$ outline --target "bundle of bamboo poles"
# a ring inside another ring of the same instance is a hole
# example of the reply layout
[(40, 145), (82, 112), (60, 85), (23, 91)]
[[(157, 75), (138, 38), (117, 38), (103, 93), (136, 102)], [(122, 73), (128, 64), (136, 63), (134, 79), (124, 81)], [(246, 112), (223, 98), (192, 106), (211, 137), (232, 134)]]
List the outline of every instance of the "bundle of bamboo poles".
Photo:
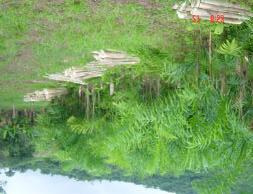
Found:
[(83, 85), (86, 85), (85, 80), (92, 78), (101, 77), (106, 70), (113, 67), (120, 65), (131, 65), (139, 63), (139, 58), (130, 56), (123, 52), (117, 51), (106, 51), (103, 50), (99, 51), (94, 51), (93, 53), (93, 57), (97, 60), (90, 63), (88, 63), (85, 67), (77, 68), (70, 68), (61, 73), (47, 75), (46, 78), (50, 79), (51, 80), (59, 81), (70, 82)]
[(63, 88), (58, 88), (56, 89), (44, 89), (40, 91), (36, 91), (31, 93), (26, 94), (24, 97), (24, 101), (27, 102), (31, 102), (46, 101), (50, 101), (54, 98), (62, 96), (67, 94), (67, 89)]
[(193, 17), (191, 16), (199, 16), (201, 19), (206, 20), (210, 20), (210, 17), (219, 15), (220, 16), (224, 16), (224, 23), (233, 24), (240, 24), (246, 20), (249, 20), (252, 16), (253, 18), (253, 14), (249, 9), (241, 7), (240, 5), (236, 4), (229, 3), (221, 0), (191, 0), (190, 2), (186, 1), (180, 4), (174, 4), (173, 9), (177, 10), (177, 14), (179, 18), (184, 19), (189, 19)]
[(84, 81), (84, 80), (96, 77), (98, 77), (102, 76), (103, 71), (100, 71), (102, 70), (95, 67), (94, 69), (90, 69), (89, 67), (83, 68), (78, 68), (72, 67), (68, 69), (67, 69), (62, 73), (51, 74), (46, 76), (48, 79), (57, 81), (70, 82), (83, 85), (87, 85), (86, 84)]
[[(47, 78), (51, 80), (65, 82), (69, 82), (81, 85), (87, 85), (86, 80), (93, 78), (101, 77), (105, 72), (107, 70), (116, 66), (125, 65), (132, 65), (137, 64), (140, 62), (139, 58), (133, 56), (129, 56), (127, 53), (119, 51), (105, 50), (107, 51), (101, 50), (92, 52), (95, 61), (89, 63), (83, 67), (72, 67), (66, 70), (61, 73), (50, 74), (45, 76)], [(67, 93), (66, 89), (58, 88), (60, 89), (45, 89), (41, 91), (37, 91), (28, 94), (24, 96), (24, 101), (28, 102), (41, 101), (51, 101), (53, 98), (58, 97)], [(113, 95), (114, 91), (114, 86), (111, 80), (110, 87), (110, 95)]]
[(136, 64), (140, 62), (139, 58), (133, 56), (129, 56), (129, 55), (123, 52), (117, 51), (112, 51), (108, 50), (106, 51), (100, 50), (102, 51), (97, 51), (93, 52), (93, 56), (96, 60), (96, 62), (100, 64), (106, 66), (104, 67), (108, 68), (120, 65), (132, 65)]

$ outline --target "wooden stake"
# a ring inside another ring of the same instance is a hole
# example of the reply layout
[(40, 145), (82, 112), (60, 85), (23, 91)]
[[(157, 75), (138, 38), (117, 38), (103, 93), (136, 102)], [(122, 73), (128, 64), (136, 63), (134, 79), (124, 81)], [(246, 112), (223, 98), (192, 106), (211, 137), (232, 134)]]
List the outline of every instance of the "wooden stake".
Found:
[(88, 84), (86, 90), (85, 94), (86, 108), (86, 119), (89, 119), (90, 110), (90, 106), (89, 108), (90, 105), (89, 92), (89, 88)]
[(110, 87), (109, 85), (110, 89), (110, 95), (111, 97), (114, 93), (114, 84), (112, 80), (110, 82)]
[(16, 118), (16, 114), (15, 105), (13, 103), (13, 105), (12, 118), (15, 119)]
[(95, 116), (95, 109), (96, 99), (96, 95), (94, 87), (92, 87), (92, 118), (96, 117)]
[(157, 90), (157, 97), (161, 96), (160, 95), (160, 79), (159, 76), (156, 80)]

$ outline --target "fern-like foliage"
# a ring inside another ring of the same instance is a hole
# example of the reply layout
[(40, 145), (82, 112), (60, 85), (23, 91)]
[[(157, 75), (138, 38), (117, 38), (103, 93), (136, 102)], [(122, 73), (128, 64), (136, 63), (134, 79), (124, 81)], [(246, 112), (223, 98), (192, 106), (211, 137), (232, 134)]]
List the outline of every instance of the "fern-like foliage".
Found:
[(230, 42), (229, 40), (225, 40), (227, 41), (221, 45), (217, 51), (219, 53), (223, 55), (233, 56), (236, 57), (240, 56), (242, 48), (239, 46), (235, 39), (234, 39)]
[(73, 116), (72, 116), (67, 120), (67, 124), (72, 131), (77, 134), (90, 135), (94, 134), (95, 133), (104, 128), (104, 120), (102, 119), (98, 119), (88, 120), (88, 121), (84, 119), (79, 119)]
[(244, 154), (249, 152), (248, 141), (245, 139), (247, 131), (245, 126), (240, 123), (233, 112), (231, 111), (230, 104), (211, 88), (203, 88), (200, 90), (192, 90), (186, 89), (166, 99), (160, 100), (150, 105), (134, 103), (130, 104), (123, 102), (116, 105), (121, 113), (119, 117), (120, 118), (115, 126), (118, 128), (116, 135), (108, 138), (108, 162), (118, 166), (130, 173), (138, 173), (141, 175), (152, 175), (158, 173), (163, 174), (168, 173), (179, 174), (188, 170), (196, 172), (231, 166), (241, 166), (249, 156)]

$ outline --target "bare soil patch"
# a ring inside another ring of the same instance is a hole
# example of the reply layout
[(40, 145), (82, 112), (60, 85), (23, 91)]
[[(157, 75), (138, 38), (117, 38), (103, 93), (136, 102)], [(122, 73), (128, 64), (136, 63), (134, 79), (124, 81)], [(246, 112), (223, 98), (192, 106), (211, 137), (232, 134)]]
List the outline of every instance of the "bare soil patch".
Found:
[[(143, 6), (148, 9), (158, 8), (159, 6), (159, 4), (151, 0), (110, 0), (114, 3), (123, 4), (133, 3), (136, 3)], [(90, 0), (88, 1), (91, 7), (94, 7), (102, 1), (100, 0)]]
[(54, 6), (61, 5), (65, 3), (65, 0), (38, 0), (34, 5), (33, 9), (35, 10), (33, 11), (42, 12), (42, 11), (47, 9), (51, 6)]
[(139, 4), (148, 9), (158, 8), (159, 6), (159, 4), (151, 0), (111, 0), (116, 3), (121, 3), (125, 4), (130, 3), (135, 3)]
[(41, 41), (41, 38), (36, 30), (31, 30), (28, 34), (27, 38), (24, 40), (16, 43), (21, 45), (21, 47), (19, 51), (14, 58), (11, 63), (5, 65), (5, 67), (1, 68), (0, 74), (1, 73), (6, 73), (6, 72), (10, 73), (14, 73), (18, 72), (20, 74), (28, 74), (32, 73), (32, 69), (30, 65), (31, 63), (36, 64), (36, 61), (33, 55), (33, 52), (32, 45), (37, 42)]

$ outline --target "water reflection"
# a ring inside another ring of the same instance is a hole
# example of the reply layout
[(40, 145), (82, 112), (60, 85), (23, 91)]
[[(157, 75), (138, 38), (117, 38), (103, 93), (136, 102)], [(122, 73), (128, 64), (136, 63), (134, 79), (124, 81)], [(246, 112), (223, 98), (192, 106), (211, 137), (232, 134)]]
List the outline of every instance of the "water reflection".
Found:
[(15, 172), (14, 176), (6, 176), (6, 170), (1, 170), (0, 179), (1, 182), (6, 182), (3, 187), (7, 194), (69, 194), (105, 194), (165, 194), (173, 194), (171, 193), (152, 188), (147, 188), (142, 185), (137, 185), (133, 183), (122, 182), (118, 181), (109, 181), (105, 180), (101, 181), (96, 180), (92, 181), (80, 181), (66, 177), (58, 175), (49, 175), (41, 174), (40, 170), (34, 171), (29, 170), (23, 173), (19, 172)]

